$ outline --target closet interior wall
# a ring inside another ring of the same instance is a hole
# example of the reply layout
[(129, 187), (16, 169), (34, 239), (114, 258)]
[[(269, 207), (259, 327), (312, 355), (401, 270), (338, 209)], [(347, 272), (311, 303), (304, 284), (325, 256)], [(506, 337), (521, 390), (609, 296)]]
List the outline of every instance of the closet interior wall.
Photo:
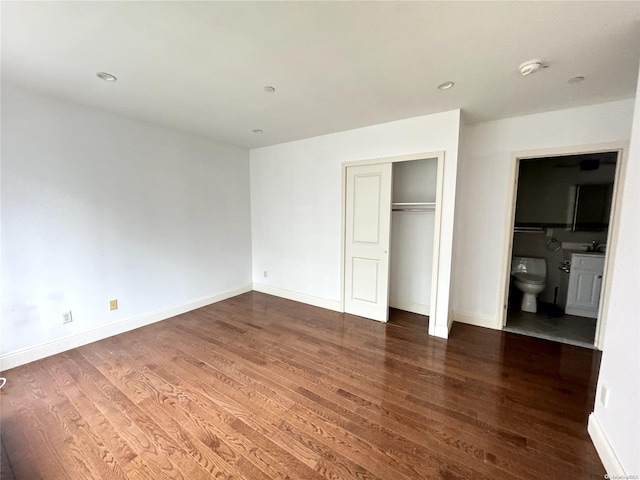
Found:
[(389, 303), (390, 307), (425, 315), (430, 315), (435, 215), (435, 206), (437, 182), (437, 158), (397, 162), (393, 163), (393, 180), (392, 203), (390, 275)]

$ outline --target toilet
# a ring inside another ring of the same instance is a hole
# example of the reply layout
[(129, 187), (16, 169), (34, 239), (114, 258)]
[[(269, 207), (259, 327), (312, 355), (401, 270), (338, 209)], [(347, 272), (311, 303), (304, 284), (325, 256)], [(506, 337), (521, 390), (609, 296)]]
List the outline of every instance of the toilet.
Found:
[(523, 294), (521, 310), (527, 312), (536, 313), (537, 309), (537, 295), (546, 288), (546, 278), (547, 268), (546, 259), (522, 257), (513, 257), (512, 262), (511, 274), (514, 280), (515, 285)]

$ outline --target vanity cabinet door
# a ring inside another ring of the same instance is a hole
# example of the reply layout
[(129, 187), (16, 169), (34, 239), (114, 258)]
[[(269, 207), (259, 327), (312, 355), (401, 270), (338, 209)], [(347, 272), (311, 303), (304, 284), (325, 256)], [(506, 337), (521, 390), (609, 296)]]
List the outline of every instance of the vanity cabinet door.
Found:
[(604, 261), (604, 257), (592, 257), (581, 255), (573, 255), (570, 275), (566, 308), (564, 313), (592, 318), (597, 318), (601, 290)]

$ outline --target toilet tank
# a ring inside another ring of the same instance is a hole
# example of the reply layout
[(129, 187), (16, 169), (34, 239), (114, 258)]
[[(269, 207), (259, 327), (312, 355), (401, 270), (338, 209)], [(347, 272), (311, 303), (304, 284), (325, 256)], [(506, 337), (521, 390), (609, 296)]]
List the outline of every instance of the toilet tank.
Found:
[(527, 273), (544, 277), (546, 277), (547, 269), (546, 260), (542, 258), (524, 257), (512, 257), (512, 263), (511, 274), (519, 272), (523, 273)]

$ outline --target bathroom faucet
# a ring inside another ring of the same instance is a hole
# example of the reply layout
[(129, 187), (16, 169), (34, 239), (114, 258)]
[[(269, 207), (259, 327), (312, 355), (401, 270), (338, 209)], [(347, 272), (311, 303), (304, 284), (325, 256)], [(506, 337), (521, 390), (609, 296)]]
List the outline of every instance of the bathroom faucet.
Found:
[(595, 240), (593, 240), (591, 244), (591, 246), (587, 247), (587, 252), (598, 252), (600, 247), (600, 244)]

